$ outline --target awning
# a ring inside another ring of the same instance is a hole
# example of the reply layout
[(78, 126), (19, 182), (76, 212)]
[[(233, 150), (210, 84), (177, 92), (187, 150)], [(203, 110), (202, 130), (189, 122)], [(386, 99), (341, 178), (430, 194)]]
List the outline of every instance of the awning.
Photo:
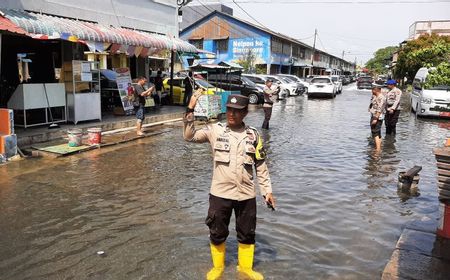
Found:
[[(140, 50), (148, 52), (149, 49), (160, 50), (171, 50), (195, 53), (197, 49), (192, 45), (180, 39), (162, 35), (122, 28), (111, 27), (95, 23), (65, 18), (30, 12), (7, 9), (0, 9), (9, 20), (27, 32), (28, 35), (36, 39), (60, 39), (89, 44), (94, 47), (100, 43), (104, 43), (120, 45), (119, 49), (129, 49), (129, 47), (140, 47)], [(133, 53), (128, 52), (129, 55), (135, 54), (136, 49), (132, 48)]]
[(2, 16), (0, 16), (0, 31), (5, 31), (10, 33), (14, 33), (24, 35), (28, 34), (27, 33), (27, 32), (13, 23), (8, 19)]
[(224, 66), (230, 67), (231, 69), (238, 70), (242, 70), (243, 68), (242, 66), (236, 63), (232, 62), (229, 62), (223, 61), (219, 63), (219, 65)]

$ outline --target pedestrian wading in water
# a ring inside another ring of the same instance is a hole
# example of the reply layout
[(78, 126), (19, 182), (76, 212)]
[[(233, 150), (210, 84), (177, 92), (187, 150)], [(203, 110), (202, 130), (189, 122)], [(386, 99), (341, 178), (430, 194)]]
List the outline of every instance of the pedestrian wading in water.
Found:
[(382, 140), (381, 135), (381, 129), (385, 112), (386, 104), (386, 100), (384, 96), (381, 91), (382, 85), (373, 84), (372, 89), (372, 96), (371, 103), (369, 107), (369, 111), (371, 115), (370, 123), (372, 136), (375, 142), (376, 150), (381, 150), (381, 144)]
[(147, 91), (144, 87), (144, 86), (147, 82), (147, 78), (140, 76), (142, 77), (139, 77), (136, 85), (135, 86), (134, 95), (135, 93), (134, 102), (134, 109), (136, 113), (136, 117), (137, 121), (136, 129), (137, 135), (144, 135), (144, 133), (142, 129), (142, 124), (145, 119), (145, 109), (146, 97), (150, 96), (154, 90), (155, 88), (153, 84), (149, 84)]
[(265, 151), (262, 144), (262, 138), (256, 129), (246, 125), (243, 121), (248, 112), (249, 98), (241, 95), (230, 95), (226, 103), (227, 109), (226, 116), (228, 122), (213, 124), (201, 129), (195, 129), (193, 110), (202, 91), (200, 88), (191, 98), (184, 120), (184, 129), (183, 136), (186, 141), (198, 143), (209, 143), (212, 148), (214, 161), (213, 176), (209, 197), (209, 207), (207, 217), (205, 221), (210, 230), (210, 247), (213, 266), (206, 276), (208, 280), (221, 279), (225, 266), (226, 240), (229, 234), (228, 228), (233, 210), (236, 218), (236, 228), (238, 244), (238, 262), (237, 272), (248, 279), (263, 279), (263, 275), (253, 270), (253, 264), (255, 245), (256, 215), (256, 188), (252, 178), (255, 168), (261, 194), (265, 196), (266, 202), (275, 206), (269, 173), (265, 160)]

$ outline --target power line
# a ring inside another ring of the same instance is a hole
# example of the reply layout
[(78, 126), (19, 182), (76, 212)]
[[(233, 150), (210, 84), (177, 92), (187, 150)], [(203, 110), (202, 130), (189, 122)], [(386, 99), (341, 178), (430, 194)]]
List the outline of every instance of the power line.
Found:
[(234, 0), (233, 1), (233, 3), (243, 11), (243, 12), (257, 23), (263, 27), (264, 27), (268, 29), (266, 26), (261, 23), (256, 19), (252, 16), (244, 9)]
[(317, 37), (324, 51), (328, 53), (326, 50), (326, 48), (325, 48), (323, 43), (319, 35), (317, 33)]
[[(234, 32), (242, 34), (248, 37), (253, 37), (253, 35), (244, 31), (245, 30), (240, 30), (235, 28), (231, 25), (227, 26), (230, 28), (234, 31)], [(231, 35), (232, 31), (231, 30), (220, 24), (214, 21), (209, 21), (211, 22), (224, 30), (229, 32)], [(198, 14), (203, 18), (208, 15), (204, 15), (197, 10), (190, 6), (186, 6), (189, 8), (193, 11)], [(200, 1), (198, 1), (201, 5), (211, 12), (215, 12), (211, 8), (207, 6)], [(267, 47), (267, 43), (266, 42), (262, 41), (263, 45), (266, 45)]]
[[(317, 33), (309, 37), (302, 39), (295, 39), (299, 41), (307, 39), (317, 36), (319, 40), (324, 52), (328, 55), (329, 55), (337, 57), (336, 55), (332, 54), (327, 51), (326, 50), (323, 43), (319, 37)], [(245, 32), (244, 30), (240, 30), (235, 28), (231, 25), (228, 26), (235, 31), (235, 32), (240, 33), (249, 37), (253, 37), (253, 35)], [(209, 21), (221, 28), (227, 31), (231, 34), (231, 30), (220, 24), (214, 21)], [(206, 16), (208, 15), (204, 15), (197, 10), (195, 9), (191, 6), (185, 6), (201, 16), (202, 18)], [(209, 7), (199, 0), (196, 1), (200, 3), (200, 4), (210, 12), (214, 12), (214, 10)], [(268, 47), (267, 43), (262, 41), (263, 45), (264, 45)], [(269, 30), (271, 30), (270, 29), (261, 24), (264, 27)], [(312, 46), (308, 46), (306, 47), (310, 47)]]

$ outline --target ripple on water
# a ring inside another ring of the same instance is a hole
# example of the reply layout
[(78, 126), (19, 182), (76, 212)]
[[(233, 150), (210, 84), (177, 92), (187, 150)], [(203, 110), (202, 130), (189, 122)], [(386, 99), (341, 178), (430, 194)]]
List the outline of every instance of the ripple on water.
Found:
[[(210, 148), (206, 145), (186, 144), (181, 138), (181, 127), (175, 124), (172, 131), (150, 138), (118, 147), (51, 161), (23, 161), (0, 169), (0, 249), (0, 277), (11, 279), (201, 279), (211, 265), (208, 247), (208, 231), (204, 223), (207, 208), (212, 166)], [(439, 127), (439, 122), (414, 119), (406, 110), (401, 114), (396, 140), (385, 140), (382, 154), (374, 153), (371, 144), (367, 110), (370, 92), (345, 90), (334, 100), (311, 100), (300, 96), (275, 105), (270, 130), (262, 132), (269, 155), (268, 160), (278, 206), (275, 212), (269, 211), (258, 197), (258, 222), (255, 267), (269, 279), (372, 279), (379, 278), (405, 222), (424, 215), (435, 216), (437, 209), (435, 164), (432, 149), (441, 144), (449, 131)], [(402, 197), (397, 194), (397, 173), (416, 164), (423, 166), (420, 184), (421, 196), (414, 198)], [(237, 251), (236, 234), (232, 225), (227, 245), (226, 276), (234, 280)], [(263, 117), (262, 109), (250, 111), (247, 121), (249, 125), (260, 127)], [(95, 254), (100, 250), (105, 251), (105, 258)]]

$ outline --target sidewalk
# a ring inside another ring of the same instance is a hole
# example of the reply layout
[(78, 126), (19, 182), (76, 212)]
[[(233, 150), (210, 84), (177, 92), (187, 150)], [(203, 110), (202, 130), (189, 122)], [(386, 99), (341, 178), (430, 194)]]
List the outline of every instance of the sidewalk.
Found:
[(382, 274), (382, 280), (417, 280), (421, 279), (434, 280), (444, 280), (449, 279), (450, 273), (450, 239), (444, 239), (436, 236), (437, 221), (435, 219), (425, 218), (419, 221), (414, 221), (408, 224), (403, 231), (397, 243), (394, 251)]
[[(134, 127), (136, 126), (136, 119), (134, 115), (128, 116), (121, 116), (107, 115), (102, 117), (102, 121), (91, 121), (78, 123), (77, 125), (71, 123), (63, 124), (59, 124), (61, 128), (53, 129), (48, 129), (48, 126), (33, 127), (25, 129), (23, 128), (16, 128), (15, 132), (18, 138), (18, 144), (19, 148), (25, 148), (36, 144), (60, 140), (67, 137), (67, 131), (74, 128), (82, 129), (84, 133), (89, 128), (97, 127), (102, 129), (102, 132)], [(164, 121), (175, 120), (183, 117), (186, 108), (179, 106), (162, 106), (164, 107), (152, 109), (149, 113), (146, 113), (146, 118), (143, 124), (150, 124)]]

